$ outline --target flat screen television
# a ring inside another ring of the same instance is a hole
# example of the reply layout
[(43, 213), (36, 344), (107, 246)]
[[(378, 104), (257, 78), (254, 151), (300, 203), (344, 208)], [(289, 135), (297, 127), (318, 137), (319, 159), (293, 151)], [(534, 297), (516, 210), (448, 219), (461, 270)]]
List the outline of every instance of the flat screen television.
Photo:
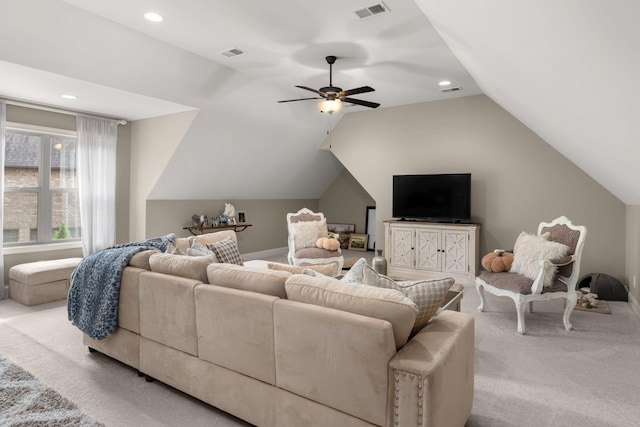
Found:
[(394, 218), (409, 220), (418, 220), (457, 223), (466, 223), (471, 221), (470, 209), (471, 201), (471, 173), (457, 173), (454, 174), (393, 175), (392, 214)]

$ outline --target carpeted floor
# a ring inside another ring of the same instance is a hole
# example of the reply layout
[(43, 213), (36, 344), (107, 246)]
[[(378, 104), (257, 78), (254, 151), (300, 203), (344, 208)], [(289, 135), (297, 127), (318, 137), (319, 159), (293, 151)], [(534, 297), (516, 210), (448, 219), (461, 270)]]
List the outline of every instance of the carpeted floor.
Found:
[[(536, 427), (543, 426), (620, 427), (635, 426), (640, 418), (640, 407), (637, 403), (640, 360), (640, 322), (626, 302), (609, 302), (610, 315), (579, 311), (572, 313), (573, 331), (567, 333), (562, 326), (562, 306), (560, 301), (534, 304), (534, 313), (526, 314), (527, 335), (521, 336), (516, 333), (515, 305), (508, 299), (487, 295), (487, 312), (476, 312), (479, 300), (474, 287), (465, 287), (461, 310), (476, 319), (474, 406), (466, 427)], [(88, 415), (108, 426), (244, 426), (248, 424), (158, 382), (148, 383), (133, 370), (102, 355), (89, 353), (82, 344), (81, 333), (66, 320), (66, 307), (64, 301), (28, 308), (10, 300), (0, 301), (0, 353), (73, 402)]]

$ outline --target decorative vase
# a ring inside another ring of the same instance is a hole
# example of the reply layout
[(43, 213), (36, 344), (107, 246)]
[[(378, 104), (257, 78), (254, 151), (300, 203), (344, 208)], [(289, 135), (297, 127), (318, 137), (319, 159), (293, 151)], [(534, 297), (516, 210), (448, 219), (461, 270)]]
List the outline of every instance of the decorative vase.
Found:
[(386, 275), (387, 273), (387, 263), (386, 259), (383, 255), (383, 250), (381, 249), (377, 249), (376, 251), (376, 255), (372, 260), (372, 268), (379, 274)]

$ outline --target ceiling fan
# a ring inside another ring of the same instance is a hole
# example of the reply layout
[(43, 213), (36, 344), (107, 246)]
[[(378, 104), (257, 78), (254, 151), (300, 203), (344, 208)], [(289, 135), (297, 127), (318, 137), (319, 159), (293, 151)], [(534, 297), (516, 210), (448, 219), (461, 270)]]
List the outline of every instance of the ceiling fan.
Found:
[(319, 104), (320, 111), (331, 113), (336, 112), (340, 110), (343, 102), (359, 105), (371, 108), (377, 108), (381, 104), (368, 101), (356, 99), (349, 97), (352, 95), (376, 91), (371, 86), (364, 86), (344, 91), (339, 87), (334, 87), (332, 83), (332, 67), (336, 60), (336, 56), (327, 56), (326, 60), (330, 68), (330, 77), (329, 86), (323, 87), (318, 90), (296, 84), (296, 87), (316, 93), (320, 97), (313, 97), (285, 100), (277, 101), (280, 103), (291, 102), (315, 99), (323, 99)]

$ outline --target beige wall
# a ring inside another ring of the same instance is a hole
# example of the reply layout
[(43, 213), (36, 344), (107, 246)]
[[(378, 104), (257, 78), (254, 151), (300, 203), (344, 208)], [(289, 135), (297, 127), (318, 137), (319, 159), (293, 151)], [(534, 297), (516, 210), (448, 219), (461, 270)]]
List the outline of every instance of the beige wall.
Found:
[(629, 301), (637, 316), (640, 317), (640, 206), (627, 206), (626, 211), (626, 237), (625, 250), (626, 272), (626, 282), (629, 288)]
[(189, 232), (181, 228), (191, 225), (191, 218), (193, 214), (212, 216), (218, 216), (224, 211), (225, 203), (232, 203), (237, 211), (246, 211), (246, 221), (253, 225), (237, 235), (239, 250), (243, 254), (287, 247), (287, 234), (286, 213), (295, 212), (304, 207), (314, 210), (318, 210), (318, 199), (305, 199), (303, 200), (150, 200), (146, 202), (147, 208), (147, 219), (146, 236), (150, 237), (173, 233), (180, 237), (190, 236)]
[(327, 189), (322, 195), (319, 200), (319, 211), (323, 212), (326, 218), (328, 223), (338, 223), (355, 224), (356, 233), (362, 233), (366, 234), (366, 215), (368, 206), (375, 206), (375, 200), (371, 197), (351, 174), (345, 169)]
[(131, 128), (130, 171), (130, 193), (129, 198), (130, 202), (129, 221), (129, 240), (134, 241), (145, 239), (146, 201), (157, 180), (197, 114), (197, 110), (132, 122)]
[(375, 110), (346, 115), (331, 134), (331, 150), (376, 202), (377, 212), (376, 234), (383, 236), (382, 220), (391, 218), (392, 178), (393, 174), (472, 172), (472, 219), (481, 225), (480, 255), (496, 248), (511, 249), (520, 230), (535, 232), (538, 222), (565, 215), (576, 223), (586, 225), (588, 230), (581, 274), (596, 272), (606, 273), (622, 280), (625, 275), (625, 248), (620, 242), (625, 241), (625, 205), (511, 115), (484, 95)]

